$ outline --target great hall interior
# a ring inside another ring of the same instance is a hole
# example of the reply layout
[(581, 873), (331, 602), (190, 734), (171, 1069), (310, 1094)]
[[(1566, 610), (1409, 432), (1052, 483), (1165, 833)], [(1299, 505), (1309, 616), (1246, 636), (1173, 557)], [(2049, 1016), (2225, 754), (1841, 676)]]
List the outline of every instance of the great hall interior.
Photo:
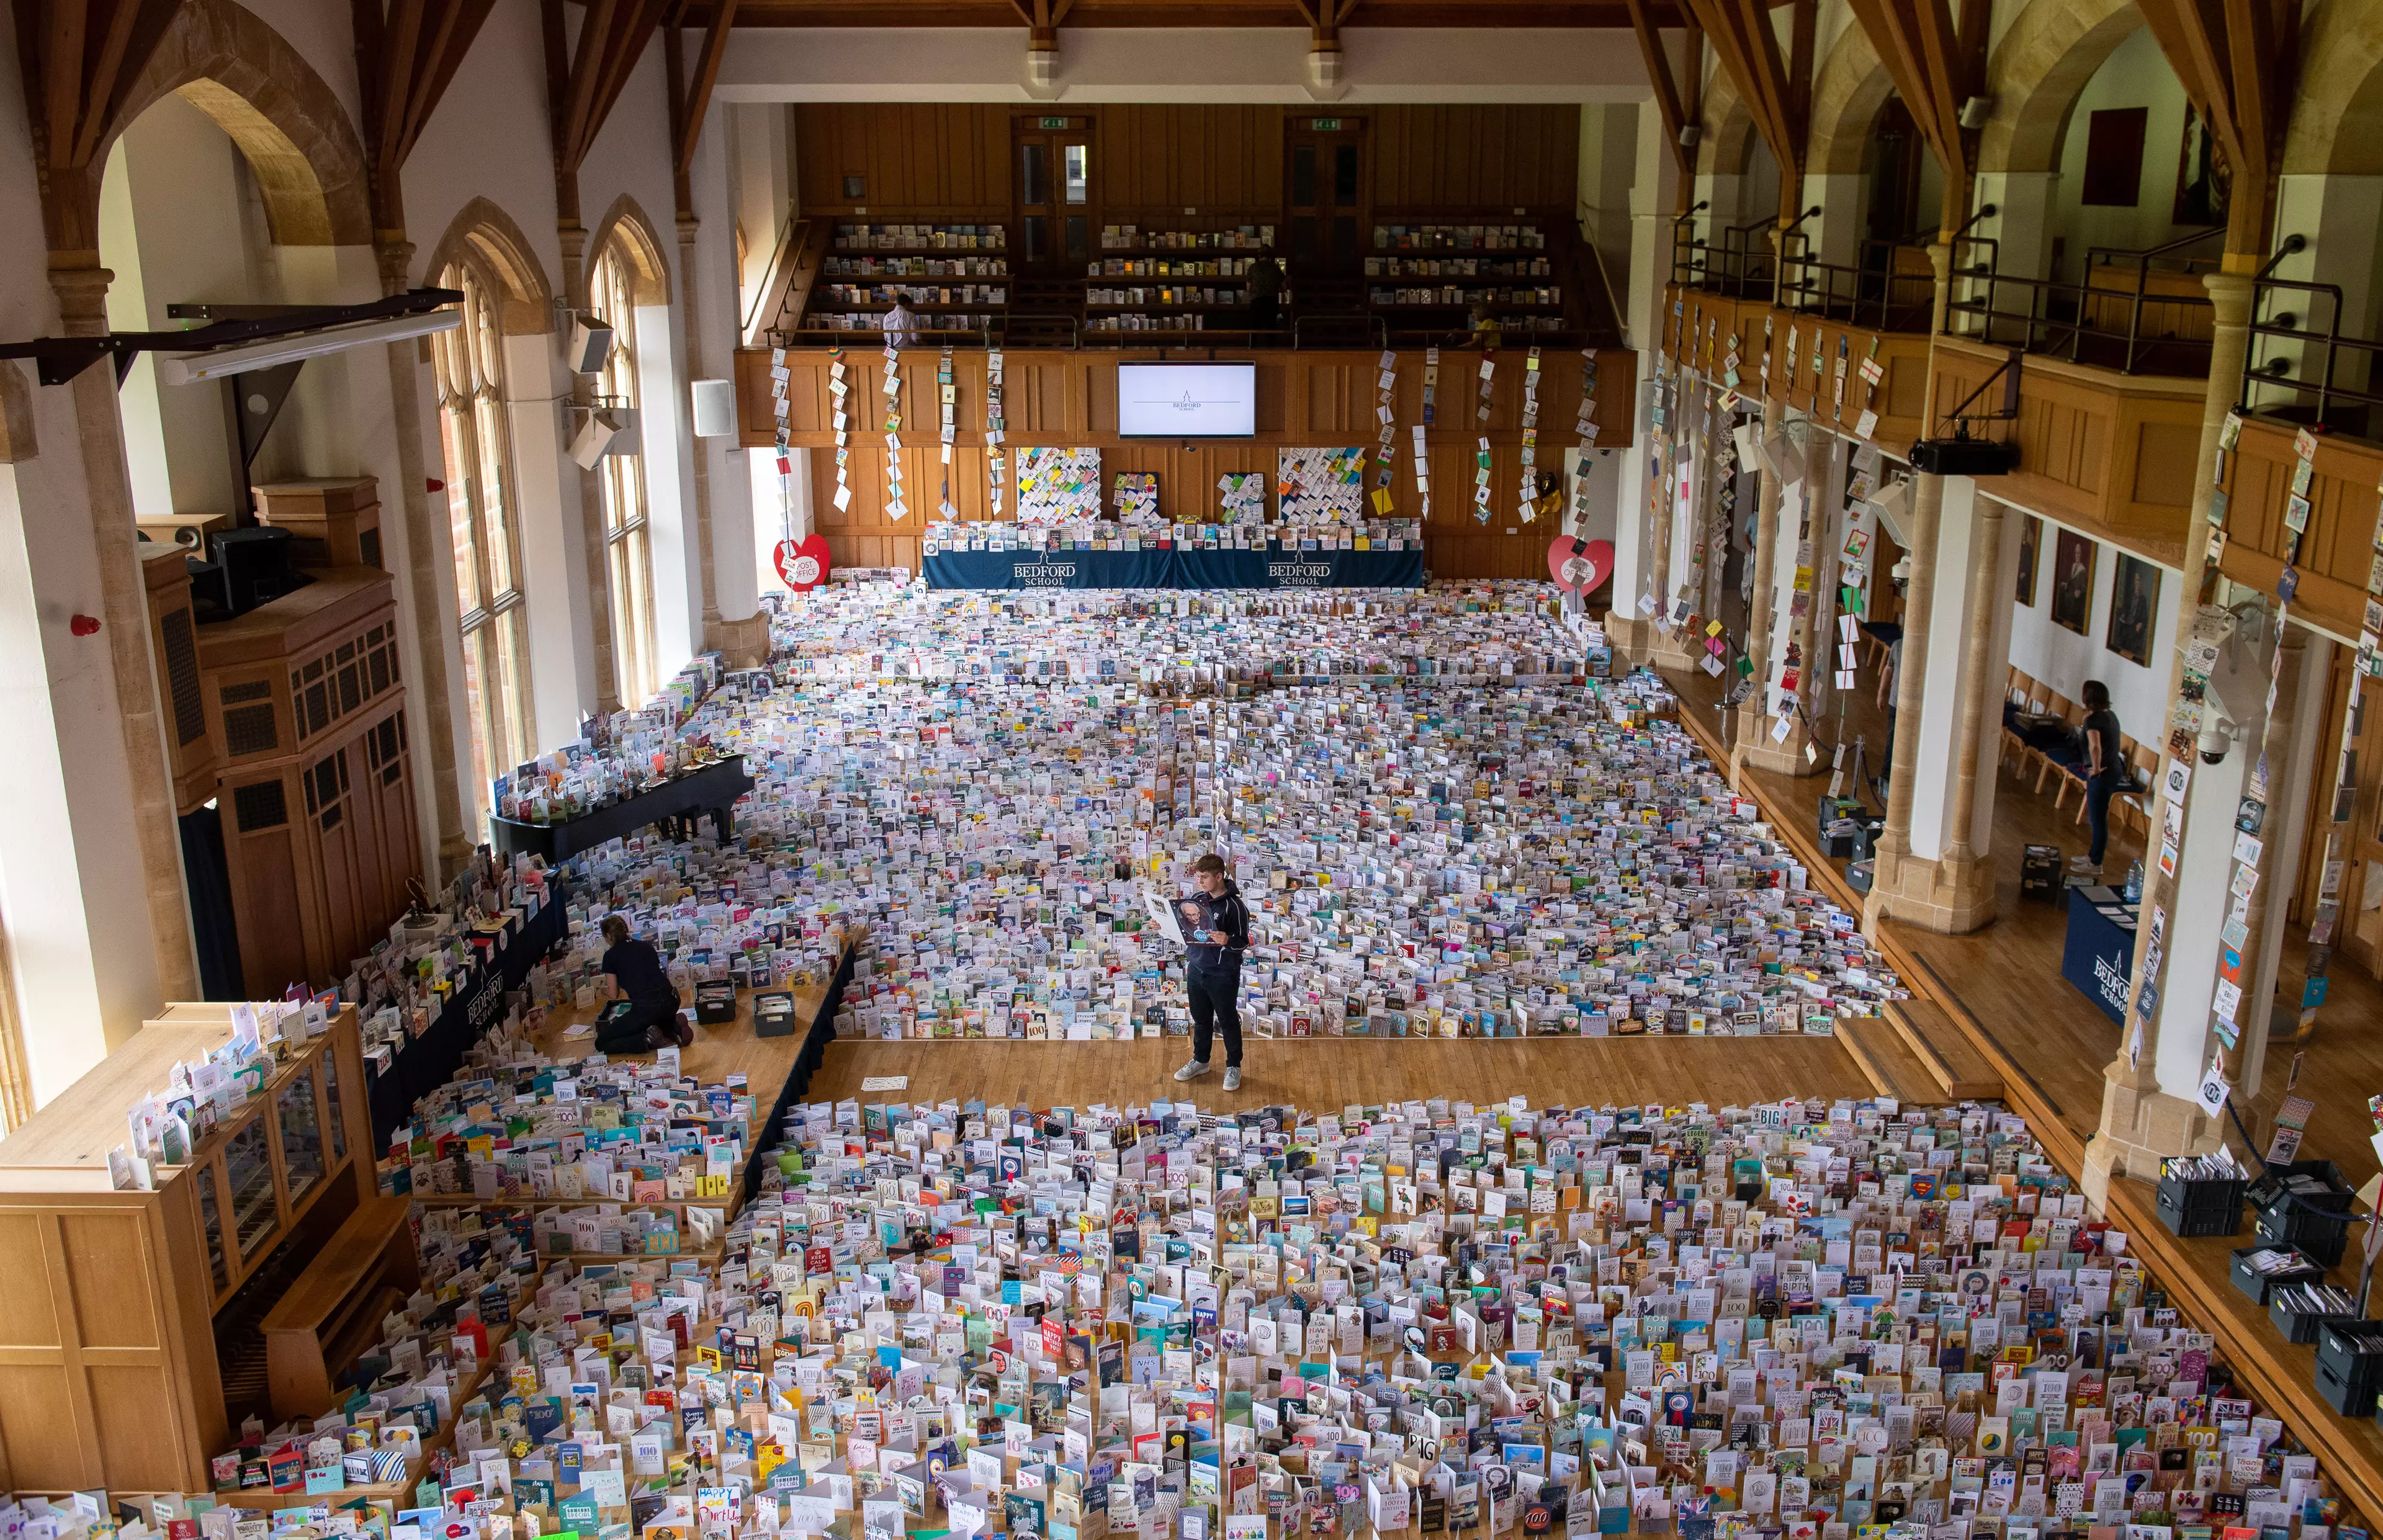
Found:
[(2375, 0), (10, 0), (0, 117), (0, 1540), (918, 1540), (1654, 1534), (1711, 1540), (2365, 1540), (2383, 1513), (2383, 1326), (2367, 1294), (2382, 1228), (2383, 799), (2383, 6)]

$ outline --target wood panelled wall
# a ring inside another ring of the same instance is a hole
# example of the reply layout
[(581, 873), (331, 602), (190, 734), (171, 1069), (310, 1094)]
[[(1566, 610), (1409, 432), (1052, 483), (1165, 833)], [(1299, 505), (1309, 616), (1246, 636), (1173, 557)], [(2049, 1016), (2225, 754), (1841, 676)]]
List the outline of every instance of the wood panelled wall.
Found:
[[(1038, 445), (1100, 448), (1105, 495), (1117, 471), (1156, 472), (1162, 512), (1185, 523), (1215, 517), (1217, 478), (1229, 470), (1275, 473), (1279, 448), (1372, 447), (1377, 437), (1376, 352), (1257, 352), (1257, 435), (1253, 440), (1206, 444), (1121, 439), (1117, 433), (1116, 362), (1156, 355), (1014, 351), (1006, 353), (1005, 398), (1009, 450)], [(912, 350), (901, 357), (906, 518), (887, 518), (883, 432), (854, 431), (848, 459), (851, 507), (837, 511), (828, 351), (788, 351), (790, 444), (808, 459), (811, 506), (837, 565), (919, 567), (920, 532), (946, 494), (962, 520), (990, 519), (983, 442), (985, 354), (954, 354), (957, 427), (954, 463), (945, 468), (935, 438), (935, 350)], [(1486, 424), (1475, 419), (1478, 353), (1445, 353), (1429, 442), (1433, 503), (1426, 560), (1436, 575), (1461, 577), (1544, 576), (1546, 545), (1560, 531), (1547, 519), (1527, 525), (1517, 519), (1525, 351), (1500, 353)], [(1578, 351), (1548, 349), (1541, 360), (1539, 469), (1561, 470), (1583, 388)], [(1401, 352), (1394, 408), (1401, 453), (1392, 489), (1398, 517), (1414, 518), (1419, 510), (1408, 446), (1422, 413), (1423, 353)], [(1615, 452), (1631, 443), (1635, 354), (1599, 352), (1596, 413), (1602, 449)], [(770, 352), (745, 349), (736, 355), (742, 446), (767, 451), (773, 441)], [(851, 398), (872, 413), (883, 400), (883, 353), (858, 348), (844, 354)], [(1488, 438), (1493, 516), (1485, 525), (1472, 516), (1477, 443)], [(1005, 518), (1015, 516), (1014, 459)]]
[(1373, 202), (1376, 216), (1429, 214), (1442, 209), (1473, 208), (1510, 218), (1517, 207), (1572, 215), (1578, 200), (1579, 108), (1575, 105), (1388, 105), (1373, 109)]
[(1283, 128), (1289, 109), (1279, 105), (1120, 105), (1091, 109), (1098, 124), (1093, 169), (1105, 223), (1164, 224), (1179, 219), (1187, 206), (1203, 215), (1277, 210), (1283, 202)]
[[(2345, 638), (2357, 638), (2363, 628), (2378, 509), (2378, 482), (2383, 482), (2383, 449), (2320, 435), (2308, 497), (2312, 505), (2296, 560), (2300, 579), (2292, 603), (2293, 614)], [(2228, 543), (2219, 567), (2226, 575), (2271, 596), (2275, 593), (2289, 534), (2284, 520), (2296, 461), (2294, 425), (2255, 418), (2245, 420), (2234, 454), (2229, 456)]]
[[(799, 104), (795, 108), (795, 149), (801, 211), (832, 218), (865, 207), (867, 219), (932, 218), (961, 222), (1005, 218), (1011, 213), (1011, 124), (1039, 117), (1043, 109), (1005, 105)], [(1571, 216), (1578, 197), (1579, 108), (1567, 105), (1382, 105), (1330, 109), (1350, 132), (1369, 136), (1372, 203), (1377, 217), (1511, 220), (1519, 207), (1537, 216)], [(1141, 222), (1227, 216), (1273, 222), (1282, 209), (1285, 127), (1303, 123), (1315, 113), (1279, 105), (1123, 104), (1068, 106), (1066, 116), (1092, 122), (1094, 182), (1102, 223)], [(844, 178), (865, 176), (865, 197), (846, 199)]]
[[(897, 216), (966, 223), (1007, 217), (1011, 205), (1010, 106), (986, 104), (798, 104), (794, 107), (798, 199), (804, 213), (832, 215), (861, 207)], [(849, 174), (867, 178), (864, 199), (846, 200), (842, 179)]]

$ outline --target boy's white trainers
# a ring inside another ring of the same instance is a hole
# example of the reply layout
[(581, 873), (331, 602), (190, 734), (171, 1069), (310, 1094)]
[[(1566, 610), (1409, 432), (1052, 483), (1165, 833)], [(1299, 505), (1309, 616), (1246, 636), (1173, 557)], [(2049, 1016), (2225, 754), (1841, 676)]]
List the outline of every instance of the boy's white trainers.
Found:
[(1227, 1091), (1237, 1091), (1241, 1086), (1241, 1072), (1238, 1066), (1229, 1066), (1225, 1072), (1221, 1089)]
[(1203, 1076), (1208, 1072), (1207, 1063), (1194, 1059), (1187, 1062), (1174, 1073), (1173, 1078), (1178, 1081), (1189, 1081)]

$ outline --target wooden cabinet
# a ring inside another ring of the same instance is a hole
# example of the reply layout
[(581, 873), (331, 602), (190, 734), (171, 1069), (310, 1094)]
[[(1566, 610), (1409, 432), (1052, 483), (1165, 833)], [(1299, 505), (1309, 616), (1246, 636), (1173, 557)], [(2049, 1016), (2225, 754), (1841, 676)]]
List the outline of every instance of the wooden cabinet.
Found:
[(405, 909), (420, 866), (392, 582), (385, 573), (365, 566), (335, 566), (317, 571), (308, 585), (238, 618), (201, 628), (198, 655), (210, 733), (218, 745), (224, 837), (246, 992), (272, 996), (295, 980), (321, 987), (344, 975)]
[(103, 1486), (122, 1492), (208, 1490), (210, 1459), (233, 1442), (218, 1337), (237, 1358), (263, 1359), (253, 1324), (303, 1269), (313, 1253), (374, 1191), (359, 1032), (352, 1007), (322, 1033), (244, 1071), (259, 1083), (224, 1124), (195, 1141), (186, 1164), (155, 1169), (153, 1190), (117, 1190), (111, 1183), (107, 1153), (128, 1140), (127, 1113), (142, 1096), (166, 1089), (175, 1063), (197, 1063), (232, 1037), (228, 1004), (171, 1006), (0, 1143), (0, 1290), (11, 1307), (0, 1315), (0, 1487), (49, 1494)]

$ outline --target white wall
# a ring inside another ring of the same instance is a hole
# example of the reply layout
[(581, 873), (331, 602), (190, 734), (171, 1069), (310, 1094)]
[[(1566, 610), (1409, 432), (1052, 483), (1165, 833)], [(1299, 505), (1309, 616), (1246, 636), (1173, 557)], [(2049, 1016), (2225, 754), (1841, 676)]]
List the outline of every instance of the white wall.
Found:
[[(2173, 216), (2187, 98), (2148, 28), (2136, 30), (2109, 55), (2081, 92), (2071, 113), (2054, 194), (2054, 228), (2066, 239), (2060, 277), (2078, 282), (2088, 248), (2098, 245), (2141, 250), (2188, 233), (2196, 227), (2176, 225)], [(2090, 117), (2095, 111), (2137, 106), (2148, 108), (2139, 201), (2133, 207), (2082, 205)], [(2213, 237), (2205, 253), (2215, 256), (2218, 242)]]
[[(1648, 92), (1643, 62), (1628, 36), (1618, 30), (1371, 28), (1359, 24), (1342, 28), (1344, 103), (1636, 102)], [(1025, 28), (758, 28), (740, 33), (725, 58), (717, 91), (728, 101), (1023, 101)], [(1310, 35), (1304, 27), (1070, 29), (1060, 36), (1055, 100), (1068, 102), (1313, 103), (1306, 85)]]
[[(72, 636), (71, 617), (102, 612), (102, 587), (70, 391), (37, 386), (31, 365), (10, 362), (31, 396), (38, 454), (0, 470), (0, 733), (8, 744), (0, 771), (0, 927), (7, 940), (8, 977), (36, 1103), (54, 1096), (137, 1027), (161, 1003), (140, 856), (130, 812), (131, 787), (106, 634)], [(60, 321), (52, 291), (13, 29), (0, 29), (0, 336), (17, 339), (56, 334)]]
[[(2140, 742), (2157, 742), (2167, 708), (2167, 690), (2175, 637), (2174, 606), (2180, 573), (2158, 566), (2159, 590), (2154, 597), (2154, 643), (2147, 665), (2138, 665), (2105, 647), (2117, 569), (2116, 548), (2096, 542), (2093, 602), (2088, 634), (2081, 636), (2051, 621), (2051, 604), (2058, 526), (2045, 519), (2032, 606), (2013, 605), (2009, 662), (2050, 690), (2076, 701), (2087, 678), (2098, 678), (2110, 688), (2113, 708), (2127, 733)], [(2015, 508), (2006, 517), (2006, 538), (2016, 544), (2022, 536), (2025, 514)]]

